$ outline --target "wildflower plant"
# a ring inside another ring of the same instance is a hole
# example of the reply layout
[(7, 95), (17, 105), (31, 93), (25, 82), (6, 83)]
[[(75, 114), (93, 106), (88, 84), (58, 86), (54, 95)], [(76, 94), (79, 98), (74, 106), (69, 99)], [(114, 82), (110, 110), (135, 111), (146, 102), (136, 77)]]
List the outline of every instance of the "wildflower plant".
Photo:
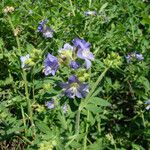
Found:
[[(72, 40), (74, 47), (69, 44), (68, 43), (64, 44), (63, 48), (60, 48), (58, 51), (58, 56), (56, 57), (48, 53), (46, 58), (44, 61), (44, 73), (46, 76), (51, 74), (52, 75), (54, 76), (56, 73), (56, 71), (60, 69), (61, 71), (61, 67), (63, 67), (62, 63), (66, 61), (65, 65), (64, 63), (65, 67), (67, 62), (67, 66), (71, 71), (71, 67), (73, 70), (77, 70), (77, 69), (82, 67), (85, 68), (84, 65), (77, 62), (78, 57), (79, 58), (85, 60), (87, 66), (86, 69), (88, 69), (91, 67), (91, 63), (90, 61), (91, 59), (94, 60), (94, 56), (91, 51), (90, 53), (89, 47), (91, 44), (82, 39), (76, 38)], [(65, 83), (65, 82), (60, 83), (60, 87), (62, 88), (64, 95), (65, 95), (70, 98), (76, 98), (74, 97), (81, 98), (85, 98), (87, 94), (89, 91), (89, 85), (86, 83), (81, 83), (76, 75), (71, 74), (68, 78), (68, 82)]]
[(36, 150), (34, 149), (46, 150), (50, 149), (65, 150), (84, 149), (82, 150), (116, 149), (135, 149), (148, 150), (150, 147), (149, 141), (150, 137), (150, 114), (150, 103), (149, 99), (150, 95), (150, 81), (149, 77), (150, 73), (149, 28), (149, 3), (145, 1), (139, 0), (114, 1), (108, 0), (108, 2), (95, 0), (83, 1), (75, 1), (71, 0), (65, 1), (33, 1), (3, 0), (0, 4), (1, 10), (0, 51), (0, 149), (25, 149)]

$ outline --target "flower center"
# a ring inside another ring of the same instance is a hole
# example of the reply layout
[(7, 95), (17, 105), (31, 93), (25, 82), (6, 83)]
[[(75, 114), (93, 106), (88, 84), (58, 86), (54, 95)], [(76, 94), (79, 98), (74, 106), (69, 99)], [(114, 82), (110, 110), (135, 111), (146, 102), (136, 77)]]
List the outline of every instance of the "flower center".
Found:
[(79, 85), (76, 83), (72, 83), (70, 89), (71, 90), (73, 95), (71, 96), (74, 97), (75, 96), (78, 90), (77, 90)]
[(82, 51), (83, 57), (88, 57), (89, 53), (89, 51), (85, 50)]
[(71, 84), (71, 88), (76, 89), (77, 89), (78, 85), (79, 84), (75, 82)]

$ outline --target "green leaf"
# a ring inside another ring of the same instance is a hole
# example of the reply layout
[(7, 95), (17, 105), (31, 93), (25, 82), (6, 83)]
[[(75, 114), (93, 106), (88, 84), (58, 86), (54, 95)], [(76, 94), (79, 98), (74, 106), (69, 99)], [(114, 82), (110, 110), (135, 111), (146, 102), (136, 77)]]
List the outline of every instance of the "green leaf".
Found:
[(141, 24), (146, 25), (144, 24), (148, 24), (149, 26), (150, 22), (150, 18), (148, 17), (144, 17), (141, 22)]
[(103, 150), (104, 148), (103, 144), (102, 143), (102, 139), (99, 139), (99, 140), (88, 146), (87, 150)]
[(46, 123), (40, 121), (36, 121), (35, 124), (40, 131), (46, 134), (51, 134), (51, 130), (50, 129), (47, 125)]
[(58, 114), (58, 118), (60, 122), (62, 128), (67, 129), (67, 123), (64, 116), (59, 113)]
[(92, 126), (93, 126), (95, 122), (95, 118), (93, 116), (91, 112), (89, 112), (89, 121), (91, 125)]
[(149, 80), (145, 77), (141, 76), (137, 81), (138, 82), (144, 86), (146, 92), (150, 91), (150, 85)]
[(95, 113), (94, 114), (102, 112), (103, 110), (99, 107), (93, 104), (88, 104), (85, 108), (91, 112)]
[(108, 5), (107, 1), (106, 3), (102, 5), (99, 12), (102, 12)]
[(91, 97), (89, 101), (91, 103), (96, 104), (94, 105), (106, 106), (110, 106), (111, 104), (107, 101), (101, 98), (97, 97)]
[(8, 130), (7, 129), (7, 134), (18, 133), (24, 130), (26, 128), (24, 127), (20, 127), (16, 126), (12, 128)]
[(141, 146), (134, 143), (132, 143), (132, 146), (133, 150), (143, 150), (145, 149)]
[(102, 87), (99, 87), (92, 95), (92, 97), (94, 97), (98, 95), (102, 90)]
[(82, 145), (78, 142), (74, 141), (71, 143), (71, 147), (77, 149), (75, 148), (80, 148), (81, 146)]

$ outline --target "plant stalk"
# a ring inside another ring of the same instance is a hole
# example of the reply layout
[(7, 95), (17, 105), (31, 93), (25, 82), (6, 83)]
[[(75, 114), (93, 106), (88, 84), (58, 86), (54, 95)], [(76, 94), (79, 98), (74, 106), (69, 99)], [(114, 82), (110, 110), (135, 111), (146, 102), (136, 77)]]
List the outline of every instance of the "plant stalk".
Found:
[(81, 103), (79, 106), (76, 117), (76, 133), (79, 134), (80, 126), (80, 114), (82, 110), (86, 105), (88, 103), (88, 99), (90, 98), (97, 87), (98, 85), (105, 75), (109, 68), (108, 66), (106, 69), (105, 67), (105, 69), (99, 77), (95, 83), (91, 90), (87, 96)]
[(87, 148), (87, 144), (86, 146), (87, 142), (87, 137), (89, 125), (89, 111), (88, 109), (87, 116), (86, 129), (86, 134), (84, 138), (84, 145), (83, 150), (86, 150)]
[(72, 2), (72, 0), (69, 0), (72, 11), (73, 16), (75, 16), (75, 13), (74, 8)]
[(35, 134), (34, 126), (33, 117), (32, 108), (31, 103), (29, 98), (28, 85), (26, 75), (26, 73), (23, 69), (23, 76), (25, 87), (25, 91), (26, 99), (27, 103), (28, 115), (30, 119), (31, 125), (33, 128), (33, 133)]
[(15, 28), (9, 15), (8, 16), (8, 20), (13, 32), (13, 33), (16, 39), (17, 46), (19, 51), (19, 54), (21, 54), (21, 50), (20, 52), (21, 48), (20, 50), (20, 44), (19, 39), (17, 35), (15, 36), (15, 32)]
[(89, 9), (91, 7), (92, 1), (93, 0), (89, 0)]
[(80, 124), (80, 115), (81, 111), (82, 110), (78, 109), (76, 117), (76, 126), (75, 124), (76, 130), (75, 128), (76, 134), (79, 134)]

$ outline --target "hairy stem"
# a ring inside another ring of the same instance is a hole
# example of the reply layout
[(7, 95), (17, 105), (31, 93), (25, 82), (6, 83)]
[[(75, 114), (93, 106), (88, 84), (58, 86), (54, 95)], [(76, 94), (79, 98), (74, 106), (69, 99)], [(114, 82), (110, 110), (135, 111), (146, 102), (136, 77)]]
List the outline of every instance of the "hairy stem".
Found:
[(76, 126), (75, 124), (76, 130), (75, 128), (76, 134), (79, 134), (80, 124), (80, 115), (81, 111), (82, 110), (78, 109), (76, 117)]
[(15, 35), (15, 28), (10, 17), (11, 16), (8, 16), (8, 20), (11, 27), (14, 35), (16, 39), (17, 45), (19, 52), (20, 55), (21, 53), (20, 49), (21, 51), (20, 47), (20, 44), (19, 39), (17, 35)]
[(24, 110), (21, 104), (21, 112), (23, 120), (23, 123), (25, 128), (25, 132), (26, 134), (26, 129), (27, 125), (26, 127), (26, 121), (24, 113)]
[(87, 116), (86, 129), (86, 134), (84, 138), (84, 145), (83, 150), (86, 150), (87, 148), (86, 143), (87, 145), (87, 137), (89, 125), (89, 113), (90, 113), (88, 109)]
[(33, 117), (32, 108), (31, 103), (29, 98), (28, 85), (27, 78), (26, 77), (26, 73), (23, 69), (23, 78), (25, 86), (25, 91), (26, 99), (27, 103), (28, 115), (30, 119), (31, 125), (33, 128), (33, 133), (35, 134), (34, 126)]
[(141, 114), (141, 115), (143, 123), (144, 129), (146, 126), (144, 116), (142, 111)]

